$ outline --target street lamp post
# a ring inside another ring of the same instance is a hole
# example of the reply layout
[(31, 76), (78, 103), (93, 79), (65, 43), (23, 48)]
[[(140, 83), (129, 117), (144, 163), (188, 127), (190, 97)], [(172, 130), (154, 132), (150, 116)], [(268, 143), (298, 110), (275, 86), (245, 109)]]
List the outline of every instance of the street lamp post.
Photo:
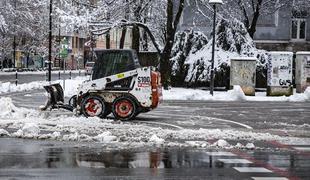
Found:
[(216, 5), (222, 5), (223, 3), (223, 1), (221, 0), (210, 0), (209, 3), (212, 7), (213, 6), (214, 13), (213, 22), (213, 37), (212, 48), (212, 52), (211, 69), (210, 86), (210, 93), (213, 97), (214, 92), (213, 94), (214, 88), (214, 66), (215, 50), (215, 35), (216, 19)]
[(51, 79), (51, 71), (52, 55), (52, 8), (53, 0), (50, 0), (50, 4), (49, 19), (49, 54), (48, 59), (49, 57), (48, 62), (48, 80), (50, 83)]

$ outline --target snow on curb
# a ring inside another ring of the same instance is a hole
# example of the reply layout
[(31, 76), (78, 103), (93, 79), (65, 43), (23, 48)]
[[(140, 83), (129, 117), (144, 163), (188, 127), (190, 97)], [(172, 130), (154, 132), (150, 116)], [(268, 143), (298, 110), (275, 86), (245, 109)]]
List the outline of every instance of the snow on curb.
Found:
[(216, 101), (258, 101), (291, 102), (306, 102), (310, 101), (310, 87), (308, 87), (304, 93), (299, 93), (301, 94), (296, 93), (293, 95), (288, 97), (284, 96), (276, 97), (267, 97), (265, 92), (258, 92), (257, 91), (256, 96), (245, 96), (240, 86), (234, 86), (234, 88), (233, 89), (226, 92), (222, 91), (224, 92), (215, 91), (213, 96), (210, 95), (209, 91), (195, 89), (177, 88), (172, 88), (169, 90), (163, 90), (163, 96), (164, 100), (193, 100)]
[(43, 81), (34, 81), (36, 82), (32, 82), (23, 84), (18, 84), (16, 87), (16, 85), (9, 82), (1, 83), (0, 81), (0, 94), (5, 93), (17, 92), (28, 91), (38, 89), (43, 89), (43, 85), (44, 86), (49, 84), (49, 82)]
[[(43, 89), (43, 86), (49, 85), (50, 83), (46, 81), (36, 81), (32, 82), (23, 84), (18, 84), (17, 86), (13, 83), (8, 82), (2, 83), (0, 81), (0, 94), (4, 93), (21, 92), (34, 90), (39, 89)], [(79, 76), (81, 77), (76, 77), (73, 79), (66, 79), (65, 82), (65, 89), (64, 93), (66, 97), (71, 97), (71, 96), (76, 94), (78, 85), (80, 84), (84, 81), (89, 79), (89, 76)], [(59, 83), (62, 87), (63, 85), (63, 80), (56, 80), (58, 81), (53, 81), (51, 84)]]

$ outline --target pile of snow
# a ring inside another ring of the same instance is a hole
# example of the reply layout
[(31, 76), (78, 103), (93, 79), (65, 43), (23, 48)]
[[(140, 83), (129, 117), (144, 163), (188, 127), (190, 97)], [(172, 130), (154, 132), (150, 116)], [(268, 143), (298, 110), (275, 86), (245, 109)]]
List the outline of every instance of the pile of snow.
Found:
[[(32, 110), (28, 110), (14, 106), (9, 98), (1, 98), (0, 103), (3, 110), (5, 106), (9, 107), (6, 111), (5, 116), (0, 116), (0, 127), (4, 127), (17, 130), (11, 136), (22, 138), (49, 139), (67, 141), (96, 142), (106, 144), (114, 144), (122, 146), (152, 146), (156, 145), (169, 146), (174, 145), (196, 147), (216, 147), (231, 148), (232, 146), (226, 141), (233, 140), (240, 140), (247, 141), (250, 143), (256, 140), (263, 141), (283, 140), (290, 137), (283, 137), (266, 133), (258, 133), (250, 130), (218, 129), (180, 129), (182, 130), (164, 129), (144, 124), (140, 124), (117, 122), (106, 119), (101, 119), (96, 117), (92, 118), (69, 116), (45, 116), (38, 111)], [(210, 145), (207, 141), (210, 139), (219, 139), (216, 143)], [(10, 135), (5, 130), (1, 130), (0, 134), (6, 136)], [(250, 149), (255, 148), (255, 146), (249, 144), (244, 147)], [(15, 115), (20, 113), (24, 116)], [(3, 105), (5, 101), (6, 105)]]
[[(2, 83), (0, 81), (0, 94), (5, 93), (19, 92), (28, 91), (39, 89), (43, 89), (43, 86), (49, 85), (50, 83), (46, 81), (36, 81), (32, 82), (23, 84), (18, 84), (17, 86), (13, 83), (8, 82)], [(64, 95), (67, 97), (71, 97), (71, 96), (76, 94), (77, 92), (78, 85), (87, 80), (89, 80), (89, 76), (80, 76), (73, 79), (59, 80), (51, 82), (51, 84), (55, 84), (58, 83), (63, 87), (64, 91)]]
[(255, 149), (255, 145), (252, 143), (247, 143), (245, 147), (248, 149)]
[(212, 146), (221, 147), (221, 148), (230, 147), (231, 146), (226, 140), (220, 139), (219, 140), (212, 144)]
[(0, 129), (0, 137), (6, 136), (4, 137), (9, 136), (10, 136), (9, 132), (3, 129)]
[(104, 132), (94, 137), (93, 139), (99, 142), (103, 143), (107, 143), (112, 142), (117, 140), (117, 137), (112, 135), (112, 133), (108, 131), (107, 131), (105, 132)]
[(156, 135), (154, 133), (154, 136), (153, 134), (149, 140), (149, 142), (157, 144), (163, 144), (165, 140), (161, 138), (160, 138)]
[(216, 91), (214, 92), (214, 96), (211, 96), (209, 91), (202, 90), (196, 89), (176, 88), (172, 88), (168, 90), (163, 90), (163, 96), (164, 100), (194, 100), (215, 101), (263, 101), (292, 102), (306, 102), (310, 101), (310, 87), (303, 93), (299, 94), (295, 94), (289, 97), (285, 96), (276, 97), (266, 96), (266, 92), (258, 92), (257, 91), (256, 96), (245, 96), (244, 92), (242, 91), (241, 87), (236, 85), (237, 86), (234, 86), (232, 90), (227, 91)]
[(17, 92), (28, 91), (38, 89), (43, 89), (43, 85), (44, 86), (49, 84), (49, 82), (43, 81), (38, 81), (29, 83), (22, 84), (18, 84), (17, 86), (13, 83), (8, 82), (2, 83), (0, 81), (0, 94), (3, 93)]
[(39, 112), (34, 110), (23, 108), (17, 108), (13, 103), (11, 98), (3, 97), (1, 97), (0, 100), (0, 110), (1, 108), (0, 115), (0, 121), (4, 118), (20, 118), (33, 117), (37, 117), (39, 116)]
[(37, 124), (32, 123), (28, 123), (26, 124), (25, 124), (23, 128), (20, 130), (22, 130), (22, 134), (25, 136), (35, 136), (39, 134), (40, 132), (40, 130)]

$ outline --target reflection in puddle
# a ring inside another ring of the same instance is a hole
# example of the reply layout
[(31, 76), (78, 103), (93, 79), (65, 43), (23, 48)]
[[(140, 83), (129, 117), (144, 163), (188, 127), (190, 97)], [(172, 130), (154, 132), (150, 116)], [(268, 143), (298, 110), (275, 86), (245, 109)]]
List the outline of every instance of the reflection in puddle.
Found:
[(273, 166), (279, 169), (285, 170), (291, 173), (295, 173), (303, 175), (308, 173), (310, 166), (310, 157), (301, 155), (293, 152), (272, 152), (250, 151), (244, 153), (253, 159), (253, 161), (242, 157), (227, 150), (223, 151), (219, 150), (211, 150), (203, 149), (199, 150), (181, 149), (157, 149), (146, 152), (120, 151), (105, 151), (99, 147), (84, 147), (76, 148), (72, 145), (62, 144), (58, 142), (54, 144), (48, 143), (44, 141), (33, 141), (5, 139), (0, 139), (5, 146), (0, 146), (0, 169), (15, 169), (13, 170), (26, 169), (30, 171), (33, 169), (52, 169), (64, 172), (68, 169), (75, 169), (93, 173), (109, 173), (113, 174), (123, 173), (123, 175), (144, 173), (154, 175), (162, 175), (166, 173), (176, 172), (185, 174), (189, 172), (196, 173), (217, 174), (215, 173), (224, 174), (227, 172), (236, 173), (232, 167), (253, 167), (257, 166), (254, 161), (262, 162)]

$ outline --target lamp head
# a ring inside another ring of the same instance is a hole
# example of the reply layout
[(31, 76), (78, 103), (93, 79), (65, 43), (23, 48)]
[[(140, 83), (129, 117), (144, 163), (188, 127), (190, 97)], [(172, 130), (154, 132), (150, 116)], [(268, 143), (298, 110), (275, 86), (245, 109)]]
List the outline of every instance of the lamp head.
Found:
[(209, 4), (212, 5), (222, 5), (223, 4), (223, 0), (209, 0)]

